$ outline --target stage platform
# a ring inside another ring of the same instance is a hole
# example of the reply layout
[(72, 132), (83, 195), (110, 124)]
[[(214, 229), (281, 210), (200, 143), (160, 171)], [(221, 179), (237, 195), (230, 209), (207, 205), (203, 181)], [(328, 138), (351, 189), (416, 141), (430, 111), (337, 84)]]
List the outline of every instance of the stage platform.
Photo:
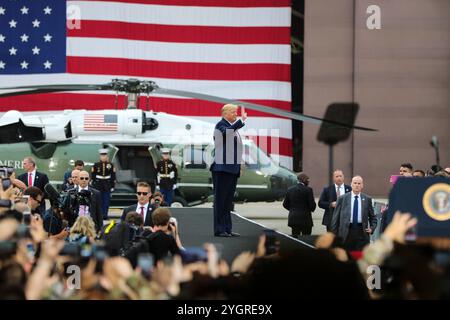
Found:
[[(237, 214), (232, 214), (233, 227), (233, 231), (241, 234), (241, 237), (233, 237), (227, 238), (213, 236), (213, 208), (170, 208), (173, 216), (178, 220), (180, 236), (184, 247), (197, 247), (201, 246), (205, 243), (216, 243), (221, 251), (222, 258), (231, 263), (236, 256), (242, 252), (247, 250), (256, 252), (259, 236), (262, 234), (265, 227)], [(289, 250), (297, 248), (313, 249), (312, 243), (315, 237), (298, 240), (278, 232), (282, 250)]]

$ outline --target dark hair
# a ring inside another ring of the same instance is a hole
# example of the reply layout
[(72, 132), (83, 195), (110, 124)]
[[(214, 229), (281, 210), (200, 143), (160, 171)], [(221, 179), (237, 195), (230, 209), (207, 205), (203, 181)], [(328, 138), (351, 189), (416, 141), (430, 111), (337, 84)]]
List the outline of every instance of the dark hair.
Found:
[(84, 166), (84, 162), (81, 160), (76, 160), (74, 165), (75, 167), (78, 166)]
[(301, 172), (297, 175), (297, 177), (298, 181), (305, 184), (306, 185), (310, 184), (309, 183), (309, 177), (305, 174), (307, 173)]
[(22, 223), (23, 217), (23, 213), (15, 209), (13, 209), (5, 212), (0, 216), (0, 220), (11, 218), (11, 219), (15, 219), (18, 223)]
[(415, 169), (413, 173), (421, 173), (423, 177), (425, 176), (425, 172), (423, 170), (417, 169), (416, 171)]
[(154, 193), (152, 197), (152, 198), (161, 197), (159, 198), (164, 199), (164, 197), (162, 193), (157, 191), (157, 192)]
[(144, 224), (143, 217), (138, 213), (133, 211), (131, 212), (130, 212), (126, 215), (125, 222), (138, 226), (140, 226)]
[(38, 188), (34, 186), (30, 186), (24, 191), (24, 195), (28, 195), (32, 198), (36, 200), (39, 195), (42, 197), (44, 196), (43, 192)]
[(169, 221), (171, 217), (171, 213), (169, 209), (167, 208), (161, 208), (161, 207), (157, 209), (152, 213), (152, 220), (154, 225), (157, 226), (164, 226), (168, 225)]
[(410, 169), (412, 172), (413, 168), (413, 167), (411, 163), (404, 163), (399, 166), (402, 167)]

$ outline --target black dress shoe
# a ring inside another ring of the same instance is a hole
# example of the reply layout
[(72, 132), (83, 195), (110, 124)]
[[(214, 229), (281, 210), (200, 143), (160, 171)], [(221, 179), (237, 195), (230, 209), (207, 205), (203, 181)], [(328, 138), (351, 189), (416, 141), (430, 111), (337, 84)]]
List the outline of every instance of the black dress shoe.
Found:
[(230, 236), (235, 237), (240, 237), (240, 234), (238, 233), (232, 232), (231, 231)]
[(218, 237), (231, 237), (232, 235), (225, 232), (221, 232), (223, 233), (216, 233), (215, 236)]

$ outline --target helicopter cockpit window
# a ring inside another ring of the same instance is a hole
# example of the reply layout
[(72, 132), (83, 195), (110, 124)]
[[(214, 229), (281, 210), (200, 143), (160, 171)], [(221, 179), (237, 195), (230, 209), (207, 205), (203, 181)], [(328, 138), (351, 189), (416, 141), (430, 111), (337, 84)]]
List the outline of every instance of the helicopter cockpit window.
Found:
[(264, 151), (257, 147), (253, 141), (247, 141), (244, 145), (243, 156), (243, 160), (246, 166), (247, 167), (253, 169), (268, 168), (274, 165), (273, 161)]
[(207, 165), (205, 161), (205, 157), (204, 148), (202, 147), (190, 145), (191, 146), (186, 146), (183, 151), (183, 159), (184, 167), (188, 169), (206, 169)]

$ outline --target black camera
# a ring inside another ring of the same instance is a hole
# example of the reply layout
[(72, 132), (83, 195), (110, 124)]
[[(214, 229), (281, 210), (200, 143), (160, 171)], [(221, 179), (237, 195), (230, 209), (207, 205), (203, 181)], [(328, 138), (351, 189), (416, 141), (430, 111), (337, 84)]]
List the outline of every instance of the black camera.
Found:
[(266, 237), (265, 243), (266, 255), (271, 255), (277, 253), (279, 250), (280, 243), (278, 239), (276, 231), (271, 229), (264, 229), (264, 233)]
[(3, 259), (10, 257), (16, 253), (17, 247), (17, 242), (13, 241), (0, 241), (0, 258), (4, 258)]
[(81, 205), (90, 206), (91, 200), (91, 191), (87, 190), (82, 190), (75, 194), (76, 201), (78, 205)]
[(17, 244), (19, 240), (24, 239), (32, 238), (28, 227), (24, 225), (19, 225), (17, 228), (16, 232), (11, 239), (10, 239), (6, 241), (0, 241), (0, 258), (3, 259), (8, 258), (15, 254), (17, 249)]
[(0, 208), (11, 208), (12, 204), (11, 200), (4, 199), (0, 199)]
[(11, 176), (14, 172), (14, 168), (5, 166), (0, 166), (0, 177), (2, 180), (3, 189), (5, 190), (9, 188), (11, 186), (11, 182), (10, 178)]

